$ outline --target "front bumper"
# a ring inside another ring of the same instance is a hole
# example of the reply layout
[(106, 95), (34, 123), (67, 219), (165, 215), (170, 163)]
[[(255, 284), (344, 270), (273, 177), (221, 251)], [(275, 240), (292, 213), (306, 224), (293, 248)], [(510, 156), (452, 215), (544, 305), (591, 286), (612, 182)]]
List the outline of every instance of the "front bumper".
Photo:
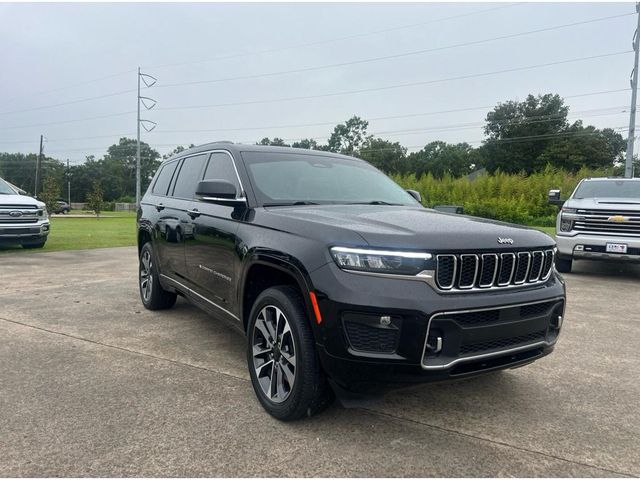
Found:
[[(558, 249), (558, 253), (561, 258), (586, 259), (595, 260), (616, 261), (640, 263), (640, 238), (624, 236), (616, 236), (585, 234), (565, 235), (557, 234), (556, 239)], [(627, 244), (628, 254), (606, 253), (606, 245), (609, 243)]]
[(50, 223), (48, 220), (32, 224), (24, 224), (16, 225), (0, 224), (0, 243), (5, 244), (11, 244), (46, 239), (50, 231)]
[(344, 272), (331, 263), (312, 273), (312, 280), (324, 321), (315, 330), (320, 359), (325, 370), (334, 383), (349, 391), (370, 392), (417, 382), (429, 382), (471, 376), (493, 370), (520, 366), (547, 355), (553, 350), (560, 331), (564, 312), (565, 288), (560, 276), (554, 271), (548, 281), (538, 286), (492, 291), (441, 295), (422, 281), (378, 277)]

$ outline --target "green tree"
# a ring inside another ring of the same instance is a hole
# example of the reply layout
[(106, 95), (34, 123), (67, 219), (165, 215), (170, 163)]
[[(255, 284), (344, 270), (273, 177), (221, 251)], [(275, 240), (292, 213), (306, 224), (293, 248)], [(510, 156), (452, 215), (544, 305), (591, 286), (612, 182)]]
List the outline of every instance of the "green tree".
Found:
[(167, 159), (184, 151), (191, 148), (195, 147), (195, 144), (191, 144), (187, 147), (183, 147), (185, 146), (180, 145), (174, 148), (174, 150), (162, 156), (163, 159)]
[(545, 162), (540, 157), (550, 143), (568, 127), (567, 118), (569, 108), (564, 104), (564, 100), (557, 94), (546, 94), (537, 96), (529, 95), (523, 102), (511, 101), (498, 104), (486, 117), (485, 133), (488, 137), (483, 148), (487, 162), (487, 169), (492, 172), (498, 170), (513, 173), (521, 172), (530, 173), (541, 170), (545, 166)]
[(368, 138), (360, 152), (360, 157), (370, 163), (377, 168), (387, 173), (399, 173), (404, 171), (406, 160), (406, 148), (401, 146), (399, 142), (393, 142), (379, 138)]
[(94, 181), (93, 184), (92, 189), (87, 196), (87, 205), (91, 211), (93, 211), (99, 219), (100, 212), (103, 210), (104, 206), (103, 191), (99, 181)]
[[(111, 145), (108, 149), (106, 154), (101, 161), (104, 175), (101, 179), (105, 180), (105, 186), (107, 198), (112, 199), (135, 194), (136, 174), (136, 140), (122, 137), (117, 144)], [(141, 187), (142, 193), (146, 190), (155, 172), (161, 163), (160, 154), (145, 142), (141, 142)]]
[(367, 130), (369, 123), (357, 116), (353, 116), (344, 123), (336, 125), (328, 141), (328, 150), (331, 151), (353, 156), (359, 156), (359, 151), (365, 144), (367, 140)]
[(451, 144), (441, 141), (434, 141), (426, 145), (423, 149), (408, 156), (405, 169), (400, 173), (413, 173), (418, 176), (429, 173), (436, 178), (441, 178), (448, 174), (455, 178), (465, 176), (475, 170), (482, 162), (481, 157), (481, 153), (466, 143)]
[(279, 146), (289, 147), (290, 145), (286, 144), (284, 140), (275, 136), (272, 140), (267, 137), (266, 137), (261, 140), (261, 141), (256, 144), (258, 145)]
[(312, 139), (302, 139), (302, 140), (295, 142), (291, 145), (293, 148), (314, 149), (318, 149), (318, 145), (316, 141)]
[(49, 212), (53, 212), (57, 207), (57, 202), (60, 195), (60, 187), (58, 181), (52, 176), (46, 176), (43, 182), (42, 190), (39, 195), (39, 200), (45, 203), (46, 207)]
[(553, 167), (575, 172), (583, 168), (593, 169), (604, 168), (610, 168), (620, 160), (621, 153), (625, 152), (626, 146), (625, 139), (618, 133), (610, 129), (600, 130), (592, 126), (583, 127), (582, 121), (578, 121), (563, 131), (565, 135), (552, 140), (540, 155), (539, 162), (552, 165)]

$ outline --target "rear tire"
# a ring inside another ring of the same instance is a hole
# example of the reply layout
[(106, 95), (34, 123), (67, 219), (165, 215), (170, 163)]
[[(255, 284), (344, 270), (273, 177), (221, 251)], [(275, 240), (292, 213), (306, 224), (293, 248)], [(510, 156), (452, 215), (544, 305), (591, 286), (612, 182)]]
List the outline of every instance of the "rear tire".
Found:
[(151, 242), (145, 243), (140, 252), (139, 267), (139, 281), (140, 297), (145, 308), (151, 310), (156, 310), (169, 309), (175, 304), (177, 297), (176, 293), (167, 291), (163, 289), (160, 283), (153, 250)]
[(256, 300), (252, 308), (247, 329), (247, 361), (252, 384), (257, 397), (265, 410), (274, 417), (283, 421), (291, 421), (320, 412), (332, 401), (333, 395), (319, 361), (315, 347), (315, 341), (309, 323), (302, 298), (298, 290), (289, 286), (277, 286), (263, 291)]
[(557, 257), (555, 261), (556, 269), (561, 273), (570, 273), (572, 269), (572, 260), (571, 258), (567, 259), (565, 259)]
[(31, 242), (22, 244), (22, 247), (26, 249), (38, 249), (43, 248), (46, 242), (46, 240), (42, 240), (44, 241)]

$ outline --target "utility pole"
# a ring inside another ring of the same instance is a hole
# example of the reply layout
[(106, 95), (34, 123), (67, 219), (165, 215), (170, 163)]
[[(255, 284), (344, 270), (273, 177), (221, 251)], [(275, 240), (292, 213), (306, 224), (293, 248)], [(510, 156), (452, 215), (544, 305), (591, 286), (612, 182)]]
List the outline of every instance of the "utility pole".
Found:
[(640, 3), (636, 3), (636, 10), (638, 14), (637, 23), (637, 27), (633, 38), (634, 60), (634, 67), (631, 78), (631, 87), (632, 91), (631, 100), (630, 117), (628, 135), (628, 142), (626, 155), (625, 174), (626, 178), (633, 178), (633, 160), (635, 133), (636, 109), (638, 82), (638, 69), (640, 45), (640, 37), (639, 33), (640, 29)]
[(36, 163), (35, 181), (34, 192), (34, 197), (37, 199), (40, 180), (41, 164), (43, 152), (43, 135), (40, 136), (39, 152), (38, 157)]
[(67, 177), (68, 197), (68, 201), (69, 207), (71, 204), (70, 185), (71, 184), (70, 179), (71, 178), (70, 174), (70, 170), (69, 159), (67, 159)]
[(140, 67), (138, 67), (137, 82), (137, 141), (136, 164), (136, 210), (140, 204), (141, 176), (141, 171), (140, 173), (141, 166), (140, 151), (141, 153), (140, 140), (140, 90), (141, 76)]
[(141, 119), (141, 105), (145, 107), (146, 110), (151, 110), (157, 103), (154, 99), (140, 95), (141, 87), (141, 81), (148, 88), (152, 86), (157, 82), (156, 78), (150, 75), (142, 73), (140, 67), (138, 67), (137, 78), (137, 137), (136, 160), (136, 208), (138, 208), (140, 204), (141, 192), (141, 158), (140, 129), (141, 126), (148, 132), (152, 131), (157, 124), (150, 120)]

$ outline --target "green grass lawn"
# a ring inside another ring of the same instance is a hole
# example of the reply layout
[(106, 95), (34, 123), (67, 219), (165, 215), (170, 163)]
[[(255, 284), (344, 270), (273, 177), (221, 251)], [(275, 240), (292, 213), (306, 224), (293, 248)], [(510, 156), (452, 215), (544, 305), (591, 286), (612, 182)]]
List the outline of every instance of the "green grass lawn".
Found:
[(548, 234), (554, 238), (555, 238), (555, 234), (556, 230), (555, 226), (553, 227), (541, 227), (537, 226), (535, 227), (531, 227), (542, 231)]
[(94, 218), (66, 218), (62, 216), (51, 217), (51, 231), (45, 246), (41, 249), (28, 250), (18, 246), (0, 247), (0, 254), (27, 252), (39, 252), (86, 249), (109, 247), (131, 246), (136, 244), (136, 237), (135, 216), (129, 214), (125, 217), (102, 216), (98, 219)]

